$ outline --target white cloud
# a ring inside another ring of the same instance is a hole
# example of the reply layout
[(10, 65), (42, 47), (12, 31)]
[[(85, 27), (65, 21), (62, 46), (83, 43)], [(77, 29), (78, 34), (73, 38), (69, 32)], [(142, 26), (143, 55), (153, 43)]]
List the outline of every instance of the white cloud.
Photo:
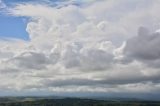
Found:
[[(19, 17), (24, 16), (30, 18), (26, 30), (29, 34), (31, 41), (27, 42), (21, 41), (2, 41), (0, 44), (0, 63), (2, 67), (0, 69), (2, 80), (8, 83), (0, 83), (0, 89), (5, 89), (3, 88), (19, 90), (28, 89), (26, 90), (35, 89), (43, 89), (53, 91), (79, 91), (84, 91), (85, 88), (88, 92), (92, 91), (99, 92), (157, 92), (159, 88), (159, 76), (160, 74), (157, 68), (146, 66), (144, 61), (139, 60), (136, 56), (140, 53), (144, 56), (150, 57), (150, 55), (157, 58), (159, 57), (158, 52), (158, 34), (154, 35), (156, 39), (152, 38), (150, 35), (146, 35), (146, 31), (141, 31), (140, 36), (136, 36), (137, 28), (142, 25), (146, 26), (152, 30), (158, 28), (158, 24), (160, 18), (158, 14), (159, 4), (158, 0), (137, 0), (133, 1), (123, 0), (115, 1), (117, 0), (97, 1), (82, 6), (73, 5), (72, 3), (60, 8), (50, 6), (46, 4), (34, 4), (30, 3), (22, 4), (18, 4), (13, 8), (9, 9), (8, 13), (13, 16), (17, 16)], [(129, 61), (130, 59), (126, 61), (121, 61), (129, 55), (135, 55), (130, 57), (132, 57), (134, 61)], [(142, 86), (144, 86), (150, 90), (143, 89)], [(139, 40), (145, 41), (139, 43)], [(131, 41), (127, 39), (131, 37)], [(144, 48), (143, 49), (144, 45), (148, 47)]]

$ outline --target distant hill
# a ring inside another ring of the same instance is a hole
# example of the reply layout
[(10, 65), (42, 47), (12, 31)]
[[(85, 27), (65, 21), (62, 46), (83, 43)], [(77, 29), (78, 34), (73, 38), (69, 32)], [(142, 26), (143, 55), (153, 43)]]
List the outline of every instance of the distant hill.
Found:
[(127, 101), (128, 100), (123, 101), (117, 100), (98, 100), (88, 99), (72, 98), (62, 98), (56, 97), (54, 98), (56, 99), (52, 99), (55, 97), (51, 97), (46, 98), (42, 97), (8, 97), (4, 98), (0, 98), (0, 106), (160, 106), (160, 102), (156, 101), (136, 101), (132, 100), (134, 101), (129, 100)]

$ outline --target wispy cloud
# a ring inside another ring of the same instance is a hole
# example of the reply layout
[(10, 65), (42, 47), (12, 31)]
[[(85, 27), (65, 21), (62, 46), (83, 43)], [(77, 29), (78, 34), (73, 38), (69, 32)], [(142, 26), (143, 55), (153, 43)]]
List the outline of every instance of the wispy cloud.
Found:
[(6, 7), (5, 3), (1, 0), (0, 1), (0, 9), (2, 9)]

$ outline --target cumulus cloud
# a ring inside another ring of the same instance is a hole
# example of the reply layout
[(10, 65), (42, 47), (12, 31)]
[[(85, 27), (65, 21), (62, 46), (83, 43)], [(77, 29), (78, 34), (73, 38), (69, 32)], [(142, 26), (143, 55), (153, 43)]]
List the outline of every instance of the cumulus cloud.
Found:
[(160, 65), (159, 63), (160, 59), (159, 61), (160, 55), (159, 56), (160, 52), (159, 47), (160, 37), (160, 33), (158, 32), (156, 32), (150, 33), (148, 29), (143, 27), (140, 27), (138, 33), (138, 35), (132, 38), (127, 41), (126, 46), (124, 50), (125, 56), (130, 59), (133, 60), (137, 60), (141, 61), (150, 66), (157, 67)]
[[(77, 2), (83, 5), (75, 5), (72, 0), (68, 2), (64, 0), (62, 4), (68, 4), (66, 5), (61, 5), (61, 3), (54, 6), (47, 3), (52, 3), (49, 1), (44, 4), (29, 3), (17, 4), (15, 7), (7, 8), (7, 14), (18, 17), (26, 17), (30, 18), (27, 24), (26, 30), (30, 36), (30, 41), (15, 40), (1, 41), (0, 44), (0, 63), (1, 67), (0, 70), (3, 83), (0, 84), (0, 88), (12, 89), (21, 91), (26, 90), (38, 90), (73, 92), (75, 91), (80, 92), (85, 90), (89, 92), (157, 92), (159, 88), (160, 74), (158, 65), (160, 61), (159, 56), (159, 31), (152, 33), (155, 30), (159, 28), (159, 21), (160, 17), (158, 14), (159, 5), (160, 5), (158, 0), (133, 0), (135, 1), (121, 0), (118, 1), (114, 0), (94, 0), (87, 3), (85, 2)], [(137, 34), (137, 28), (141, 26), (145, 26), (148, 28), (140, 27)], [(145, 89), (141, 86), (146, 87)]]

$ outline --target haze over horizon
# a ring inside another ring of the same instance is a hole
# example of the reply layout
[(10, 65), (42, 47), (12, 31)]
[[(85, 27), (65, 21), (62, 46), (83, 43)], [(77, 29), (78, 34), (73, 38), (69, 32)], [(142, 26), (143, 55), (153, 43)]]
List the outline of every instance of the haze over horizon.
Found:
[(159, 12), (160, 8), (160, 0), (22, 0), (0, 0), (0, 79), (0, 96), (6, 96), (31, 95), (35, 96), (42, 95), (54, 95), (93, 96), (124, 97), (130, 97), (151, 98), (160, 100), (160, 16)]

